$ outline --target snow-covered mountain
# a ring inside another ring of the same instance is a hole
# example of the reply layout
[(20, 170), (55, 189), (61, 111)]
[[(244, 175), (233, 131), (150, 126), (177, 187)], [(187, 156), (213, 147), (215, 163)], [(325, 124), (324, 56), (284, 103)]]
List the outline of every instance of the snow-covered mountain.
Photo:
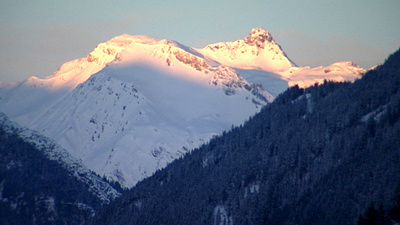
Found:
[(64, 64), (53, 75), (43, 79), (33, 77), (13, 87), (0, 86), (0, 111), (4, 111), (10, 118), (53, 139), (85, 164), (88, 168), (130, 187), (182, 155), (189, 150), (198, 146), (231, 127), (242, 123), (290, 85), (305, 86), (328, 79), (351, 81), (361, 76), (365, 71), (352, 63), (339, 63), (326, 67), (311, 68), (307, 67), (297, 67), (285, 54), (269, 33), (263, 29), (259, 28), (251, 31), (248, 37), (243, 40), (209, 45), (202, 49), (196, 49), (185, 46), (173, 41), (142, 36), (121, 35), (99, 45), (85, 58), (75, 60)]

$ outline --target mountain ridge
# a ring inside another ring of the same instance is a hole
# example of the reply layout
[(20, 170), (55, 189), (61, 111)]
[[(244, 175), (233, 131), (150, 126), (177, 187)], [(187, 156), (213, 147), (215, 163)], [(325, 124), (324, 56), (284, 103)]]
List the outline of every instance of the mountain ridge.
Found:
[[(68, 75), (72, 74), (76, 74), (78, 70), (86, 69), (90, 70), (72, 85), (66, 85), (70, 88), (73, 88), (84, 81), (89, 77), (103, 68), (109, 63), (115, 60), (121, 60), (120, 53), (133, 44), (162, 45), (179, 48), (193, 55), (203, 59), (207, 58), (207, 54), (203, 55), (202, 53), (208, 49), (217, 48), (221, 45), (226, 51), (232, 51), (231, 45), (237, 45), (236, 48), (241, 47), (242, 49), (244, 45), (255, 46), (257, 50), (265, 48), (265, 43), (272, 45), (275, 54), (279, 54), (280, 60), (285, 60), (287, 63), (285, 71), (292, 67), (297, 67), (295, 63), (287, 57), (286, 53), (282, 49), (279, 44), (277, 44), (269, 32), (262, 28), (253, 28), (246, 38), (232, 42), (221, 42), (208, 45), (202, 49), (197, 49), (185, 46), (175, 41), (165, 39), (155, 38), (144, 35), (134, 35), (124, 34), (113, 38), (106, 42), (101, 43), (94, 48), (94, 50), (85, 57), (64, 63), (54, 74), (43, 79), (32, 77), (20, 83), (31, 82), (35, 82), (36, 80), (40, 80), (40, 82), (50, 81), (57, 77), (63, 81), (68, 80)], [(89, 66), (84, 63), (85, 62), (94, 62), (101, 67), (99, 68), (86, 68)], [(272, 70), (270, 68), (265, 71), (271, 72), (284, 71), (278, 67)], [(58, 86), (57, 82), (53, 81), (53, 83), (48, 86)], [(351, 63), (353, 67), (358, 67), (355, 63)], [(366, 72), (360, 70), (359, 75)], [(12, 82), (7, 82), (11, 85), (16, 85)], [(237, 55), (241, 54), (229, 53), (228, 58), (230, 54)], [(262, 66), (255, 66), (259, 70)], [(251, 55), (258, 54), (252, 51)], [(237, 66), (232, 66), (235, 68), (242, 69)], [(3, 85), (7, 85), (7, 83), (2, 83)]]
[(34, 131), (27, 129), (8, 119), (6, 115), (0, 113), (0, 191), (0, 215), (1, 223), (8, 224), (84, 224), (97, 213), (99, 209), (103, 207), (121, 195), (121, 188), (117, 190), (99, 176), (86, 168), (81, 161), (74, 158), (65, 150), (51, 140)]

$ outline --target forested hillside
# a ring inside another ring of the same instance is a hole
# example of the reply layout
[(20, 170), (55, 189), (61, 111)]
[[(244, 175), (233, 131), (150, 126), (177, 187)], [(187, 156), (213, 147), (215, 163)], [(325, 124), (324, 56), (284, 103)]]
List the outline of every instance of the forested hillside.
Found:
[[(119, 194), (105, 182), (100, 179), (97, 175), (93, 174), (88, 175), (86, 170), (82, 169), (75, 161), (65, 162), (68, 158), (57, 159), (62, 156), (62, 152), (56, 152), (57, 147), (48, 140), (38, 135), (31, 134), (35, 142), (43, 144), (39, 146), (27, 140), (21, 136), (21, 131), (28, 131), (17, 127), (6, 118), (4, 114), (0, 114), (0, 224), (86, 224), (88, 219), (94, 216), (97, 210), (98, 210)], [(73, 165), (65, 165), (70, 162)], [(54, 159), (49, 159), (50, 155)], [(68, 167), (72, 167), (71, 171)]]
[(213, 139), (207, 144), (171, 164), (151, 177), (139, 183), (128, 193), (114, 202), (96, 218), (94, 224), (356, 224), (361, 217), (363, 222), (371, 205), (381, 206), (380, 211), (387, 212), (385, 221), (400, 222), (396, 216), (396, 209), (399, 205), (399, 194), (395, 192), (400, 180), (400, 53), (399, 50), (387, 59), (384, 64), (368, 72), (363, 78), (352, 83), (339, 83), (327, 82), (304, 90), (297, 87), (290, 88), (241, 127), (233, 127), (231, 131)]

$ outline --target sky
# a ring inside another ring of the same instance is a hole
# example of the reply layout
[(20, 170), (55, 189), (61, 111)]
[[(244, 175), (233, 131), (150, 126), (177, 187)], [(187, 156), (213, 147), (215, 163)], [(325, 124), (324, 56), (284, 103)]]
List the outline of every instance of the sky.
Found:
[(0, 0), (0, 82), (22, 81), (32, 76), (44, 78), (52, 74), (65, 62), (85, 57), (99, 44), (121, 34), (142, 35), (173, 40), (190, 47), (201, 48), (213, 43), (239, 40), (245, 38), (252, 28), (261, 27), (268, 30), (290, 59), (300, 66), (327, 66), (338, 61), (352, 61), (366, 69), (381, 63), (392, 53), (400, 48), (400, 0), (337, 0), (333, 1), (317, 0), (232, 0), (228, 1), (212, 0), (200, 0), (194, 1), (182, 0), (124, 1), (58, 0), (44, 1)]

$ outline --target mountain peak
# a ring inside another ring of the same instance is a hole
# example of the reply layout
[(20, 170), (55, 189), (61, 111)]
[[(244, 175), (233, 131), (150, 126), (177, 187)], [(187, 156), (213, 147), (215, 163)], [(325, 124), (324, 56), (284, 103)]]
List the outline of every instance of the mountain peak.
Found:
[(201, 52), (205, 57), (216, 61), (226, 66), (242, 69), (259, 69), (271, 72), (284, 71), (296, 65), (286, 56), (286, 55), (278, 44), (274, 40), (268, 31), (262, 28), (253, 28), (246, 38), (232, 42), (224, 42), (208, 45)]
[(268, 35), (268, 36), (270, 35), (268, 31), (263, 28), (259, 27), (260, 28), (255, 28), (251, 29), (250, 34), (249, 32), (249, 36), (261, 36)]
[(255, 45), (260, 48), (264, 48), (265, 44), (265, 42), (269, 43), (273, 41), (273, 39), (269, 32), (262, 28), (253, 28), (250, 32), (248, 36), (244, 39), (244, 42), (249, 45)]

